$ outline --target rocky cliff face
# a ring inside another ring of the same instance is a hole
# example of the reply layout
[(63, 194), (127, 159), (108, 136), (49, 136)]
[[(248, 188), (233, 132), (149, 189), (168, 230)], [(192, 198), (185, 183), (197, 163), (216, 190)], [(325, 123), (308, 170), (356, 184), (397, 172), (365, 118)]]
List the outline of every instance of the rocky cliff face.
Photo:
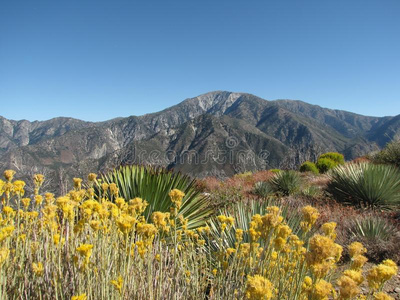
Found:
[(328, 109), (298, 101), (286, 100), (268, 101), (249, 94), (217, 91), (187, 99), (179, 104), (153, 114), (114, 119), (104, 122), (94, 123), (68, 118), (57, 118), (42, 122), (14, 121), (0, 117), (0, 169), (12, 168), (27, 176), (37, 171), (45, 173), (51, 178), (53, 187), (69, 188), (66, 184), (71, 176), (85, 176), (89, 172), (105, 171), (120, 164), (135, 163), (151, 163), (161, 165), (198, 176), (216, 175), (221, 176), (229, 176), (237, 172), (259, 169), (281, 167), (294, 167), (308, 159), (315, 159), (321, 152), (332, 151), (342, 152), (348, 160), (382, 147), (391, 139), (400, 137), (400, 116), (383, 118), (362, 116), (348, 112)]

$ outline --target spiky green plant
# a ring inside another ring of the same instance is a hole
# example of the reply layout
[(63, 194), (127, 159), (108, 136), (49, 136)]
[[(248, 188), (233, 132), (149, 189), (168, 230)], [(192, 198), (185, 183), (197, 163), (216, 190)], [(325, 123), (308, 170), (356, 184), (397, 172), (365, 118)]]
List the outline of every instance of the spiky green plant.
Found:
[(350, 164), (336, 167), (330, 174), (330, 182), (328, 183), (327, 190), (338, 201), (347, 204), (354, 205), (360, 207), (373, 208), (390, 209), (397, 206), (398, 207), (400, 203), (400, 171), (395, 167), (387, 165), (377, 165), (365, 163), (359, 164)]
[(185, 193), (180, 212), (184, 217), (189, 219), (188, 228), (194, 228), (204, 225), (206, 220), (210, 217), (213, 211), (209, 198), (202, 195), (200, 191), (196, 188), (196, 182), (188, 176), (170, 171), (160, 167), (144, 166), (130, 165), (132, 166), (123, 166), (101, 176), (101, 181), (99, 179), (96, 191), (98, 195), (100, 190), (100, 184), (104, 182), (109, 184), (114, 183), (118, 186), (119, 196), (124, 198), (127, 201), (136, 197), (146, 200), (149, 204), (144, 213), (147, 221), (154, 211), (169, 212), (172, 204), (168, 194), (173, 189), (179, 189)]
[(385, 219), (378, 216), (370, 215), (362, 218), (357, 218), (353, 223), (351, 227), (350, 225), (349, 231), (351, 235), (357, 238), (376, 239), (386, 240), (397, 234), (398, 231), (397, 228)]
[(276, 174), (269, 182), (273, 190), (278, 193), (284, 196), (286, 196), (294, 194), (300, 190), (302, 182), (300, 175), (296, 172), (291, 170), (287, 171), (286, 169), (286, 171), (282, 171)]
[(267, 197), (273, 193), (273, 190), (271, 186), (268, 182), (257, 182), (254, 186), (252, 193), (262, 198), (266, 198)]

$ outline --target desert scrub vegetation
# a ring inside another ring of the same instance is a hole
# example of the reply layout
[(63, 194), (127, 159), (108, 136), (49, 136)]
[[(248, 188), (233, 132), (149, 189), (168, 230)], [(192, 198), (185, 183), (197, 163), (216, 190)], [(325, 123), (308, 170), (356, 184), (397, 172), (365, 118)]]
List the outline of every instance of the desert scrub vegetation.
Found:
[(394, 166), (400, 167), (400, 140), (394, 140), (387, 144), (384, 149), (383, 149), (379, 152), (375, 154), (370, 157), (375, 163), (396, 165)]
[(400, 202), (400, 172), (398, 168), (388, 165), (378, 165), (367, 163), (360, 163), (358, 164), (350, 164), (339, 166), (332, 170), (330, 174), (330, 182), (328, 183), (327, 190), (337, 201), (346, 204), (354, 205), (358, 207), (388, 209), (392, 209), (398, 207)]
[[(151, 201), (140, 197), (125, 199), (116, 183), (99, 182), (95, 174), (89, 174), (86, 184), (79, 178), (74, 178), (74, 189), (59, 197), (41, 190), (44, 178), (39, 173), (33, 177), (35, 187), (33, 195), (25, 195), (25, 182), (13, 179), (15, 172), (8, 169), (4, 174), (5, 180), (0, 181), (1, 210), (0, 227), (0, 299), (69, 299), (73, 300), (98, 299), (292, 299), (312, 300), (333, 299), (393, 299), (382, 291), (384, 284), (398, 272), (397, 265), (389, 258), (365, 271), (366, 250), (362, 244), (355, 242), (347, 246), (352, 262), (343, 273), (337, 274), (336, 266), (342, 255), (343, 247), (336, 242), (336, 223), (327, 222), (316, 228), (320, 213), (312, 206), (299, 207), (293, 211), (283, 203), (251, 204), (250, 212), (239, 204), (231, 210), (219, 210), (201, 226), (188, 228), (189, 221), (181, 211), (184, 205), (185, 192), (176, 188), (166, 191), (170, 208), (168, 212), (152, 211), (148, 220), (144, 214)], [(361, 296), (361, 282), (368, 283), (368, 290)], [(95, 187), (102, 189), (99, 193), (95, 193)]]
[(259, 182), (265, 183), (271, 179), (275, 174), (269, 170), (264, 170), (253, 173), (246, 176), (235, 176), (222, 180), (213, 177), (209, 177), (202, 179), (198, 179), (196, 186), (200, 191), (209, 195), (211, 204), (215, 208), (222, 206), (229, 205), (233, 203), (244, 201), (248, 198), (255, 196), (260, 197), (255, 191), (255, 186)]

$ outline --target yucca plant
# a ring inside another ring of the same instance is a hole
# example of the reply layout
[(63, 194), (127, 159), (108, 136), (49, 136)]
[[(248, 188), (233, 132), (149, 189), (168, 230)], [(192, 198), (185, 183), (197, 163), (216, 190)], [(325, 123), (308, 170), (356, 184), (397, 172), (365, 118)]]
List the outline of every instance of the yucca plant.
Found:
[(257, 182), (254, 186), (252, 193), (258, 196), (258, 197), (265, 198), (272, 194), (273, 192), (273, 190), (270, 184), (269, 183), (264, 181), (265, 182)]
[(100, 188), (100, 184), (104, 182), (109, 184), (114, 183), (118, 186), (119, 196), (124, 198), (127, 201), (136, 197), (140, 197), (149, 203), (144, 213), (147, 221), (154, 211), (169, 212), (172, 205), (170, 198), (168, 194), (173, 189), (178, 189), (185, 193), (180, 212), (184, 217), (189, 219), (188, 228), (195, 228), (203, 225), (213, 212), (213, 209), (207, 196), (203, 196), (196, 186), (195, 180), (186, 175), (169, 171), (164, 168), (159, 167), (130, 165), (131, 166), (122, 166), (112, 171), (101, 176), (101, 181), (99, 179), (96, 191), (99, 195)]
[(365, 163), (359, 164), (350, 164), (336, 167), (330, 174), (330, 182), (328, 183), (327, 190), (338, 201), (347, 204), (354, 205), (359, 207), (372, 208), (389, 209), (400, 206), (400, 171), (395, 167), (387, 165), (378, 165)]
[(396, 235), (398, 231), (397, 228), (385, 219), (378, 216), (370, 215), (365, 217), (356, 219), (350, 227), (349, 231), (352, 236), (357, 238), (376, 239), (386, 240)]
[(276, 174), (269, 182), (273, 190), (278, 193), (284, 195), (282, 196), (286, 196), (294, 194), (299, 191), (301, 186), (302, 182), (300, 175), (296, 172), (291, 170), (287, 171), (282, 171)]
[(379, 262), (389, 258), (400, 263), (400, 253), (398, 249), (400, 241), (400, 232), (398, 228), (386, 218), (378, 215), (368, 215), (357, 218), (349, 224), (347, 231), (350, 241), (357, 241), (362, 243), (367, 249), (367, 253), (366, 255), (371, 262)]

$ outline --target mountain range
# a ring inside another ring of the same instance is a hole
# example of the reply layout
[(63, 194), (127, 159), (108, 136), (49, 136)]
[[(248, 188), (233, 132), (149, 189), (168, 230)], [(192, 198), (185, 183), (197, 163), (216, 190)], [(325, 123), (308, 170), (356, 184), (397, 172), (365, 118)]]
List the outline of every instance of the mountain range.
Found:
[(344, 154), (346, 159), (350, 160), (381, 148), (389, 141), (400, 137), (400, 115), (388, 117), (370, 117), (344, 111), (325, 108), (295, 100), (280, 100), (268, 101), (250, 94), (221, 91), (215, 91), (191, 98), (157, 113), (113, 119), (105, 122), (87, 122), (71, 118), (60, 117), (45, 121), (9, 120), (0, 116), (0, 171), (10, 168), (27, 177), (38, 171), (44, 173), (49, 180), (49, 186), (67, 190), (69, 181), (72, 177), (85, 176), (90, 172), (104, 172), (122, 164), (153, 164), (160, 165), (198, 177), (211, 176), (223, 177), (250, 170), (277, 168), (294, 168), (306, 160), (314, 160), (323, 152), (336, 151)]

